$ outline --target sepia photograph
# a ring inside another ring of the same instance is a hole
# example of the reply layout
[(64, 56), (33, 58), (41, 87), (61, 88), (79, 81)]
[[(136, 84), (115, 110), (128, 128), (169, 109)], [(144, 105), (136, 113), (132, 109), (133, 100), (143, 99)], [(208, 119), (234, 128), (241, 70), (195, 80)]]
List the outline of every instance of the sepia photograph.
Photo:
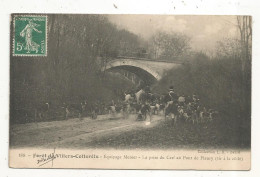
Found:
[(252, 45), (252, 16), (218, 15), (184, 15), (68, 14), (11, 14), (10, 19), (10, 68), (9, 143), (10, 167), (19, 168), (86, 168), (119, 169), (180, 169), (215, 170), (251, 170), (251, 81)]

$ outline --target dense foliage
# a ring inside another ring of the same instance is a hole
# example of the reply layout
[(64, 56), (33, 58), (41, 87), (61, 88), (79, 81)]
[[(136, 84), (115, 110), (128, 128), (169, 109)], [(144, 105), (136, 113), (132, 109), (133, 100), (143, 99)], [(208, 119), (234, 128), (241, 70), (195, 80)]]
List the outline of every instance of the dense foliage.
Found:
[(202, 104), (208, 107), (214, 108), (218, 110), (230, 112), (237, 115), (242, 113), (246, 113), (242, 115), (250, 115), (251, 85), (250, 87), (251, 81), (250, 75), (248, 75), (246, 81), (242, 80), (243, 73), (241, 69), (241, 62), (239, 59), (230, 57), (231, 58), (221, 58), (209, 59), (206, 55), (202, 54), (197, 54), (189, 63), (185, 63), (183, 66), (171, 71), (155, 86), (154, 91), (161, 93), (165, 93), (170, 85), (173, 85), (177, 93), (191, 96), (192, 94), (196, 94), (200, 96), (200, 100)]
[(48, 102), (54, 105), (60, 105), (64, 102), (75, 103), (79, 103), (85, 99), (91, 102), (95, 101), (97, 98), (101, 100), (110, 99), (117, 96), (115, 90), (111, 86), (116, 85), (119, 90), (129, 86), (130, 83), (114, 75), (104, 75), (100, 69), (104, 64), (105, 60), (112, 59), (119, 55), (126, 55), (139, 49), (139, 42), (137, 36), (125, 30), (120, 30), (108, 21), (107, 17), (100, 15), (48, 15), (48, 57), (15, 57), (11, 56), (10, 61), (10, 74), (11, 78), (10, 85), (10, 112), (13, 113), (20, 110), (33, 111), (37, 105)]

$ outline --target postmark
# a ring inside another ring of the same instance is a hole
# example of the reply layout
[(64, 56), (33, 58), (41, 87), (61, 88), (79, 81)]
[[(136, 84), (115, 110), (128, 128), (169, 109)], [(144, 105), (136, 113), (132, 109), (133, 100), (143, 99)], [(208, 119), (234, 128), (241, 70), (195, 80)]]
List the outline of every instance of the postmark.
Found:
[(13, 41), (13, 53), (12, 51), (13, 56), (47, 56), (47, 16), (41, 15), (16, 15), (14, 16), (13, 17), (13, 26), (14, 30)]

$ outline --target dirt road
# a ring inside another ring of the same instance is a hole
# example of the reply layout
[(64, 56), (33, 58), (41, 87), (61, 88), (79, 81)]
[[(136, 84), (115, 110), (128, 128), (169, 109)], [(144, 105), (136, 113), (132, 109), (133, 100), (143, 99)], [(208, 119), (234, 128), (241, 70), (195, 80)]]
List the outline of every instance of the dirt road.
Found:
[(132, 131), (140, 129), (145, 129), (153, 127), (159, 123), (163, 118), (162, 116), (153, 115), (151, 123), (148, 117), (146, 121), (136, 121), (136, 115), (131, 115), (126, 119), (120, 114), (115, 115), (104, 115), (98, 116), (97, 120), (93, 120), (88, 117), (84, 118), (81, 120), (77, 118), (67, 120), (47, 122), (33, 123), (14, 125), (11, 127), (10, 136), (10, 144), (11, 148), (33, 147), (48, 148), (85, 148), (84, 144), (103, 138), (121, 134), (125, 132)]

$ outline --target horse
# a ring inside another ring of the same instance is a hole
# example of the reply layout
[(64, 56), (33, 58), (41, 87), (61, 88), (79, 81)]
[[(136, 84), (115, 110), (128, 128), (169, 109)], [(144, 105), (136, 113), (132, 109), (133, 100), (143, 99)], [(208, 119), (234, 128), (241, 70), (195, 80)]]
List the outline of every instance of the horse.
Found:
[(140, 102), (142, 98), (141, 98), (145, 93), (146, 92), (142, 89), (137, 92), (135, 94), (136, 99), (137, 103), (141, 103)]

